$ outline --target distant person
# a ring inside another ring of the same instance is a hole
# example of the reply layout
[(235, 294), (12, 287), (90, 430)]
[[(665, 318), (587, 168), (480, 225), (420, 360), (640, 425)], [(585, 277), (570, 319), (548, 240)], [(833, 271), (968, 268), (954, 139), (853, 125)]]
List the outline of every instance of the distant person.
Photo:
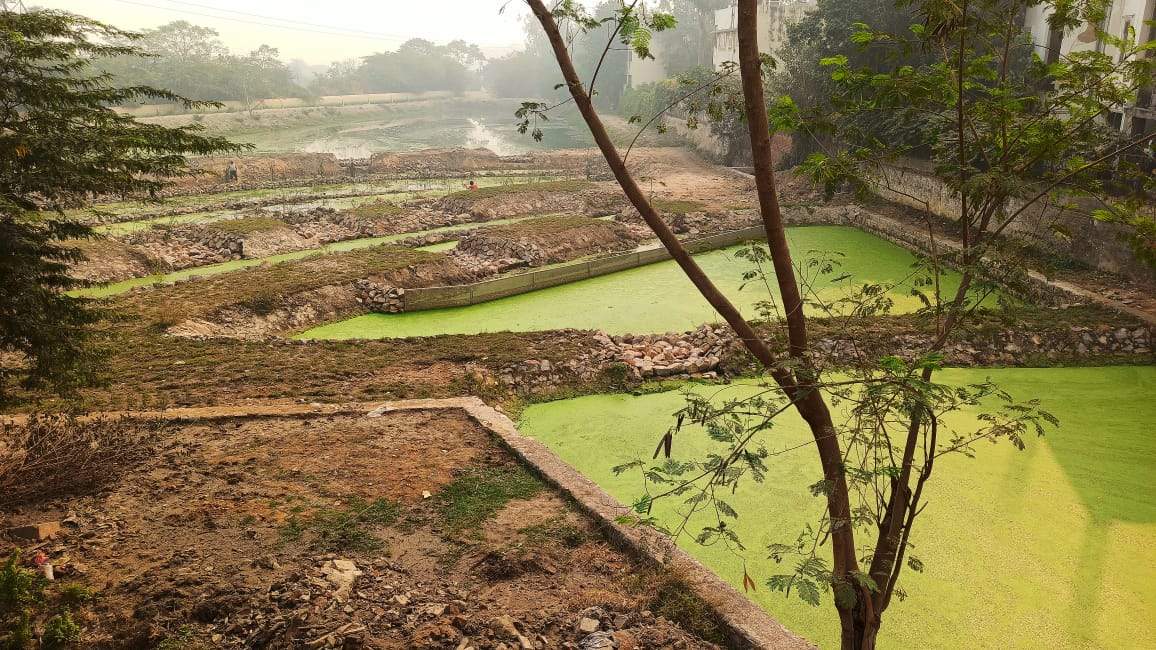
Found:
[(477, 190), (480, 188), (472, 178), (467, 185), (468, 190), (472, 191)]
[(225, 182), (233, 182), (237, 181), (238, 177), (238, 173), (237, 168), (234, 161), (229, 161), (225, 173)]

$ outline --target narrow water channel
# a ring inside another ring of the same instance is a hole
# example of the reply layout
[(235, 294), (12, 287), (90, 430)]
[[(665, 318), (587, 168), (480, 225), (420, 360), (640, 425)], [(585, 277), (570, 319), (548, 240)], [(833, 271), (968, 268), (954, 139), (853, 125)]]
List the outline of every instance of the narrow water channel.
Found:
[[(612, 334), (684, 331), (718, 319), (716, 315), (674, 262), (668, 261), (471, 306), (396, 314), (369, 314), (314, 328), (299, 335), (305, 339), (391, 338), (504, 331), (534, 331), (569, 328), (599, 329)], [(822, 251), (841, 251), (840, 266), (828, 274), (815, 277), (810, 285), (815, 295), (827, 302), (847, 294), (853, 287), (875, 283), (891, 286), (889, 293), (895, 313), (913, 312), (923, 304), (912, 294), (914, 256), (904, 249), (855, 228), (833, 226), (792, 227), (788, 233), (802, 266), (808, 254), (816, 259), (827, 254)], [(758, 303), (768, 300), (768, 289), (761, 283), (743, 284), (743, 273), (752, 268), (750, 261), (734, 256), (740, 246), (696, 255), (697, 262), (749, 318), (757, 315)], [(959, 276), (952, 274), (944, 277), (945, 291), (954, 291)], [(816, 276), (814, 268), (799, 271), (808, 277)]]
[[(72, 296), (95, 298), (109, 297), (140, 287), (176, 282), (199, 276), (210, 276), (268, 264), (275, 264), (323, 254), (356, 250), (399, 241), (412, 237), (469, 230), (489, 225), (500, 225), (535, 218), (535, 215), (484, 222), (472, 222), (419, 231), (386, 236), (356, 239), (331, 243), (320, 247), (257, 258), (249, 258), (190, 268), (172, 272), (141, 277), (90, 287), (69, 292)], [(422, 247), (418, 250), (437, 252), (453, 249), (458, 243), (454, 241)]]

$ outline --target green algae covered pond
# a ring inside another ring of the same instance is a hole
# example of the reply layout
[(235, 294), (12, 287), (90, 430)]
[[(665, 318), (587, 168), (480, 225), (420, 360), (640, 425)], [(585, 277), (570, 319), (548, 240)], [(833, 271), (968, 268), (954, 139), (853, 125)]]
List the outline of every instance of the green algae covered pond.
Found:
[[(471, 306), (394, 314), (368, 314), (314, 328), (298, 336), (309, 339), (395, 338), (447, 334), (470, 334), (500, 331), (534, 331), (569, 328), (599, 329), (612, 334), (684, 331), (717, 320), (717, 316), (673, 261), (668, 261)], [(911, 293), (914, 256), (903, 248), (855, 228), (836, 226), (809, 226), (787, 230), (799, 265), (808, 251), (842, 251), (841, 267), (828, 275), (820, 276), (813, 286), (825, 301), (846, 293), (848, 286), (870, 283), (895, 284), (890, 294), (896, 312), (911, 312), (922, 304)], [(743, 273), (753, 268), (748, 260), (736, 258), (735, 253), (741, 246), (696, 255), (703, 268), (748, 317), (757, 316), (756, 304), (769, 296), (764, 285), (751, 285), (740, 291)], [(954, 291), (957, 275), (946, 276), (946, 291)], [(847, 273), (850, 277), (835, 284), (831, 281)]]
[[(940, 458), (928, 488), (928, 506), (913, 534), (914, 551), (927, 566), (922, 574), (905, 570), (900, 585), (910, 594), (906, 601), (895, 601), (885, 615), (881, 648), (1156, 648), (1156, 455), (1156, 399), (1156, 366), (1046, 369), (952, 369), (943, 372), (938, 381), (954, 384), (991, 378), (1020, 399), (1038, 397), (1062, 422), (1042, 438), (1030, 438), (1022, 453), (1006, 443), (978, 445), (975, 460), (955, 454)], [(768, 543), (793, 543), (805, 521), (815, 522), (822, 505), (807, 489), (821, 474), (803, 422), (793, 412), (765, 439), (770, 452), (801, 445), (800, 449), (768, 458), (768, 482), (744, 485), (730, 501), (740, 515), (733, 525), (748, 549), (745, 560), (759, 590), (747, 594), (783, 624), (825, 648), (839, 647), (837, 622), (828, 595), (818, 609), (765, 587), (767, 576), (785, 571), (766, 557)], [(544, 442), (566, 461), (626, 504), (642, 494), (641, 478), (634, 472), (615, 477), (610, 467), (637, 458), (650, 459), (656, 442), (672, 423), (671, 414), (685, 403), (678, 390), (648, 395), (597, 395), (528, 406), (520, 420), (521, 431)], [(704, 547), (683, 539), (683, 546), (726, 580), (741, 588), (742, 560), (720, 546)], [(703, 432), (690, 431), (676, 437), (675, 458), (701, 457), (712, 445)], [(673, 503), (658, 502), (654, 515), (672, 519)], [(751, 385), (735, 385), (731, 391), (754, 391)], [(695, 387), (700, 391), (718, 392), (719, 387)]]

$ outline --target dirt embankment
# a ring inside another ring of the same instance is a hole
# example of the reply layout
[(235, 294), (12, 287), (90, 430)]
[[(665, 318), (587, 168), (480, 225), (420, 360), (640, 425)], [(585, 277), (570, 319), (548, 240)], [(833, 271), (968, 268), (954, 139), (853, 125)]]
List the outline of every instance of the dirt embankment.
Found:
[(143, 252), (139, 248), (114, 239), (106, 239), (102, 238), (69, 242), (69, 245), (74, 246), (82, 252), (84, 260), (72, 265), (69, 271), (72, 277), (89, 282), (104, 283), (121, 279), (146, 276), (157, 272), (160, 268), (155, 258)]
[(52, 522), (60, 527), (48, 540), (23, 544), (24, 559), (41, 550), (56, 571), (44, 604), (31, 604), (39, 627), (55, 607), (71, 607), (85, 648), (168, 647), (259, 648), (555, 648), (560, 647), (707, 648), (713, 645), (664, 617), (679, 618), (709, 637), (718, 633), (708, 610), (671, 576), (652, 572), (611, 547), (594, 525), (520, 466), (479, 427), (462, 414), (435, 412), (394, 413), (370, 420), (350, 408), (343, 414), (223, 419), (172, 425), (105, 484), (80, 487), (52, 483), (52, 501), (0, 505), (0, 528)]
[(468, 213), (479, 219), (489, 220), (530, 214), (573, 213), (595, 216), (607, 215), (618, 211), (627, 204), (621, 193), (603, 189), (587, 181), (555, 181), (540, 183), (500, 186), (451, 194), (435, 202), (434, 206), (443, 211), (454, 213)]
[[(391, 265), (378, 271), (370, 267), (358, 268), (357, 260), (362, 251), (332, 257), (334, 263), (349, 267), (347, 273), (329, 280), (322, 278), (296, 286), (264, 286), (259, 275), (261, 271), (277, 271), (278, 266), (233, 274), (232, 280), (238, 285), (237, 296), (189, 315), (167, 327), (166, 333), (177, 336), (257, 338), (306, 329), (319, 323), (343, 318), (365, 310), (357, 286), (357, 280), (368, 278), (377, 284), (394, 287), (409, 288), (464, 283), (478, 280), (478, 271), (463, 266), (448, 256), (427, 254), (413, 263)], [(328, 260), (306, 260), (297, 266), (325, 265)], [(384, 248), (379, 251), (364, 251), (369, 255), (389, 255), (390, 251)], [(196, 294), (196, 283), (182, 284)], [(299, 274), (308, 279), (310, 271), (298, 268)]]
[(628, 250), (637, 247), (642, 238), (640, 231), (616, 222), (575, 215), (567, 215), (532, 220), (515, 224), (480, 229), (463, 236), (453, 254), (463, 265), (500, 270), (521, 266), (533, 267), (570, 260), (594, 254)]
[(216, 187), (243, 189), (236, 183), (224, 183), (224, 175), (229, 162), (233, 161), (237, 168), (239, 181), (247, 184), (263, 182), (273, 182), (291, 179), (310, 179), (339, 176), (344, 170), (333, 153), (313, 153), (295, 152), (275, 155), (264, 155), (210, 156), (191, 159), (189, 167), (202, 173), (194, 176), (172, 179), (173, 190), (186, 191), (191, 188)]

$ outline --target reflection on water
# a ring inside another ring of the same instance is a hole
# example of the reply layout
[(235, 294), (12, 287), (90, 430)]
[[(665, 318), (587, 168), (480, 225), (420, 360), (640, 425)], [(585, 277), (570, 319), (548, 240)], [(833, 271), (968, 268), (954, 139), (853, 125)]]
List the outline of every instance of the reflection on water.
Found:
[(302, 147), (302, 151), (309, 153), (332, 153), (339, 159), (343, 160), (368, 158), (374, 153), (375, 149), (365, 142), (340, 138), (322, 138), (306, 144)]
[(486, 148), (500, 156), (520, 154), (528, 150), (525, 146), (519, 146), (474, 118), (466, 118), (472, 129), (467, 133), (465, 145), (470, 148)]
[(387, 118), (360, 122), (335, 131), (315, 132), (292, 146), (300, 151), (315, 153), (333, 153), (340, 159), (364, 159), (378, 152), (449, 148), (487, 148), (499, 155), (514, 155), (531, 151), (591, 146), (592, 142), (585, 130), (576, 128), (563, 116), (538, 125), (542, 130), (542, 141), (536, 141), (528, 134), (518, 133), (512, 107), (509, 111), (503, 110), (477, 110), (464, 114), (430, 114), (411, 119), (400, 120), (393, 116)]

